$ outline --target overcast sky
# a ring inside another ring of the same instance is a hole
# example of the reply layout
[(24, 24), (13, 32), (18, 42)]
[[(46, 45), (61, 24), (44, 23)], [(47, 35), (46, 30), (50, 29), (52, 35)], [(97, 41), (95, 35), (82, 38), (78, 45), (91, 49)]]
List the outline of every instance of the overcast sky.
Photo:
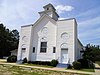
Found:
[(82, 43), (85, 45), (89, 43), (96, 44), (96, 45), (100, 45), (100, 0), (0, 0), (0, 22), (2, 23), (8, 28), (12, 30), (13, 29), (18, 29), (16, 30), (20, 31), (20, 27), (23, 25), (33, 24), (39, 17), (39, 16), (38, 12), (43, 11), (43, 8), (41, 8), (49, 3), (52, 3), (57, 10), (58, 13), (60, 17), (59, 19), (72, 18), (76, 18), (78, 25), (78, 36)]

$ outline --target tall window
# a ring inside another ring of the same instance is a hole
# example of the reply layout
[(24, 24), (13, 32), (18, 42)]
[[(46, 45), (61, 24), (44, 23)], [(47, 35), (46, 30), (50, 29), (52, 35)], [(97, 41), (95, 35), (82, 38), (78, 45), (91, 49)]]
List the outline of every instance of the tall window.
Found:
[(33, 53), (35, 53), (35, 47), (33, 47)]
[(47, 42), (41, 42), (40, 52), (42, 53), (46, 53), (47, 47)]
[(53, 53), (57, 52), (56, 51), (56, 47), (53, 47)]

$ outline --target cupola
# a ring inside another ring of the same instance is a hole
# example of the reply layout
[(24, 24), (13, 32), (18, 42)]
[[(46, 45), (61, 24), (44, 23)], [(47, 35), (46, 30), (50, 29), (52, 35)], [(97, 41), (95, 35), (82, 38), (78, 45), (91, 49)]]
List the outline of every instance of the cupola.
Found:
[(59, 17), (59, 16), (56, 12), (56, 10), (53, 5), (49, 3), (49, 4), (44, 6), (43, 9), (44, 7), (44, 11), (40, 12), (39, 13), (41, 17), (43, 14), (47, 14), (48, 15), (53, 19), (57, 21)]

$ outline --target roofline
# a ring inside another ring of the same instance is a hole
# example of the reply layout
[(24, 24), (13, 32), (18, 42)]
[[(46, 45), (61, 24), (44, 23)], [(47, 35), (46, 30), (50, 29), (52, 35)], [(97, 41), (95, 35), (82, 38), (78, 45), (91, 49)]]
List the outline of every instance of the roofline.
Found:
[(81, 43), (79, 39), (77, 39), (80, 44), (80, 45), (84, 47), (82, 43)]
[(25, 25), (21, 26), (21, 28), (31, 26), (33, 26), (33, 24), (29, 24), (31, 25)]
[[(32, 26), (34, 27), (35, 25), (39, 20), (40, 19), (45, 16), (46, 16), (50, 17), (46, 14), (42, 15), (34, 24), (25, 25), (21, 26), (21, 28), (25, 27)], [(55, 20), (51, 18), (54, 22)]]
[(59, 20), (57, 21), (61, 21), (70, 20), (74, 20), (72, 19), (77, 20), (74, 18), (68, 18), (70, 19), (65, 19)]
[(54, 10), (56, 10), (52, 4), (50, 3), (42, 7), (44, 8), (48, 6), (49, 5), (51, 5), (52, 6)]
[(59, 17), (58, 13), (53, 11), (58, 17), (59, 19)]
[(49, 16), (47, 14), (43, 14), (33, 25), (34, 28), (39, 21), (40, 21), (46, 16), (50, 18), (52, 19), (50, 20), (56, 21)]
[(46, 12), (50, 12), (48, 11), (53, 12), (59, 17), (58, 13), (51, 10), (47, 11), (44, 11), (38, 12), (39, 14), (44, 13), (46, 14)]
[[(74, 20), (72, 19), (77, 20), (74, 18), (69, 18), (69, 19), (57, 20), (58, 21), (63, 21), (70, 20)], [(31, 26), (32, 26), (36, 23), (32, 24), (26, 25), (21, 26), (21, 28)]]

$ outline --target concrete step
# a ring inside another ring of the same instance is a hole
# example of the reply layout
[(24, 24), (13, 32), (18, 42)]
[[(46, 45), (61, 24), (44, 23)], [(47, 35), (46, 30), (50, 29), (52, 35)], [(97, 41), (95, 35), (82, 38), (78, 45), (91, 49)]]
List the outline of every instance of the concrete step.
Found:
[(19, 60), (15, 63), (20, 64), (24, 63), (23, 62), (22, 60)]
[(59, 63), (59, 65), (58, 63), (56, 67), (59, 68), (68, 68), (69, 64), (65, 64)]

